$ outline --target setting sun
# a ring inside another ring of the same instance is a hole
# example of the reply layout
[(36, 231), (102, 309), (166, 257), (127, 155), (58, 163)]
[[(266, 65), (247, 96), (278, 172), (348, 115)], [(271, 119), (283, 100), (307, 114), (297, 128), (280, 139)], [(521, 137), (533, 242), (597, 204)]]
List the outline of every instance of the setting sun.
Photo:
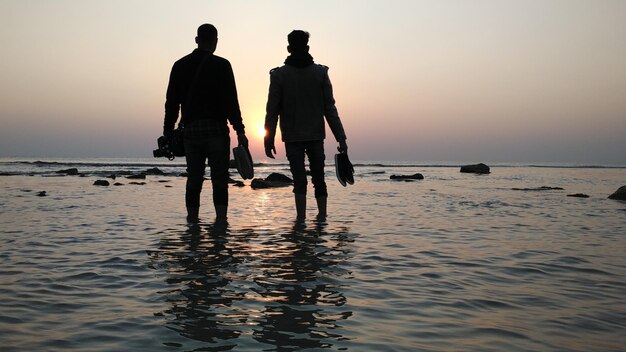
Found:
[(266, 131), (265, 131), (264, 127), (259, 127), (257, 134), (260, 139), (264, 139), (265, 135), (266, 135)]

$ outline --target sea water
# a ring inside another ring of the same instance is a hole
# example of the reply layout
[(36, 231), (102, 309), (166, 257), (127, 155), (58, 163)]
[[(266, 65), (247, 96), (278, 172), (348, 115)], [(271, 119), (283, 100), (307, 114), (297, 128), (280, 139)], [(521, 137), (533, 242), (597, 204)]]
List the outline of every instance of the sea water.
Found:
[[(307, 221), (295, 222), (291, 187), (253, 190), (248, 179), (243, 187), (231, 186), (228, 224), (214, 223), (209, 180), (205, 184), (199, 225), (185, 223), (183, 162), (155, 160), (36, 160), (6, 159), (0, 160), (0, 289), (0, 351), (556, 351), (624, 351), (626, 347), (626, 203), (606, 198), (626, 182), (626, 168), (564, 165), (491, 164), (491, 175), (460, 174), (458, 163), (355, 162), (355, 184), (342, 187), (335, 178), (332, 164), (327, 169), (329, 217), (325, 220), (315, 220), (315, 202), (310, 191)], [(264, 177), (273, 171), (289, 175), (288, 166), (282, 162), (255, 166), (256, 177)], [(125, 178), (156, 166), (165, 173), (137, 180)], [(407, 175), (420, 172), (425, 179), (409, 182), (389, 180), (392, 174)], [(64, 176), (56, 171), (76, 167), (80, 175)], [(108, 187), (92, 185), (98, 179), (111, 181)], [(589, 198), (567, 197), (580, 192)]]

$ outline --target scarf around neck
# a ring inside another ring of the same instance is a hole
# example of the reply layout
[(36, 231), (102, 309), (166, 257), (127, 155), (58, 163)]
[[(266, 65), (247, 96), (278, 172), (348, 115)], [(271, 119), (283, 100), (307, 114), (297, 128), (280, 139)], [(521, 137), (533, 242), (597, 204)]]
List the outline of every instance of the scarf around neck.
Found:
[(284, 63), (287, 65), (293, 66), (298, 68), (302, 68), (310, 65), (314, 63), (313, 58), (309, 53), (293, 53), (287, 57)]

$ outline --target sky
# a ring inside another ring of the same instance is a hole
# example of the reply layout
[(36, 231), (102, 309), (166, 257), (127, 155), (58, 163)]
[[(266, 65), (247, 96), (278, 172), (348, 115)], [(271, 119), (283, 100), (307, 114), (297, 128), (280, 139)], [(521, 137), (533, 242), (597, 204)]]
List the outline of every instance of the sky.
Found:
[[(151, 157), (163, 124), (165, 94), (172, 63), (193, 50), (197, 26), (209, 22), (218, 28), (219, 43), (215, 54), (227, 58), (233, 66), (243, 116), (254, 161), (264, 161), (262, 133), (270, 69), (282, 65), (286, 55), (286, 35), (295, 28), (310, 32), (310, 51), (316, 62), (328, 66), (337, 105), (347, 136), (351, 160), (495, 162), (550, 162), (584, 164), (626, 165), (626, 0), (458, 0), (292, 1), (270, 0), (261, 1), (57, 0), (0, 0), (0, 157), (62, 158), (103, 157)], [(327, 159), (333, 154), (337, 144), (328, 129), (326, 144)], [(277, 138), (278, 158), (284, 159), (284, 147)]]

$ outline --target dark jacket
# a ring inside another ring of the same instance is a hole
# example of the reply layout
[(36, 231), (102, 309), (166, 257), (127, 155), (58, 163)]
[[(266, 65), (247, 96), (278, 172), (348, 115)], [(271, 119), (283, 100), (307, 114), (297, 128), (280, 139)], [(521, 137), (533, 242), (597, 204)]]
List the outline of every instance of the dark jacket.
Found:
[[(166, 97), (164, 127), (164, 135), (168, 135), (174, 129), (180, 109), (183, 123), (188, 124), (193, 121), (207, 119), (216, 120), (225, 127), (228, 120), (238, 133), (244, 132), (244, 127), (239, 106), (235, 82), (232, 68), (228, 60), (197, 48), (194, 51), (175, 62), (171, 71)], [(205, 60), (200, 69), (191, 94), (188, 101), (188, 93), (200, 64)]]
[(325, 139), (325, 117), (336, 140), (341, 141), (347, 139), (336, 108), (331, 84), (328, 73), (328, 67), (312, 63), (304, 67), (299, 67), (288, 64), (270, 71), (270, 83), (265, 122), (265, 128), (268, 134), (265, 140), (267, 144), (273, 145), (278, 120), (280, 115), (280, 125), (283, 142), (309, 141)]

